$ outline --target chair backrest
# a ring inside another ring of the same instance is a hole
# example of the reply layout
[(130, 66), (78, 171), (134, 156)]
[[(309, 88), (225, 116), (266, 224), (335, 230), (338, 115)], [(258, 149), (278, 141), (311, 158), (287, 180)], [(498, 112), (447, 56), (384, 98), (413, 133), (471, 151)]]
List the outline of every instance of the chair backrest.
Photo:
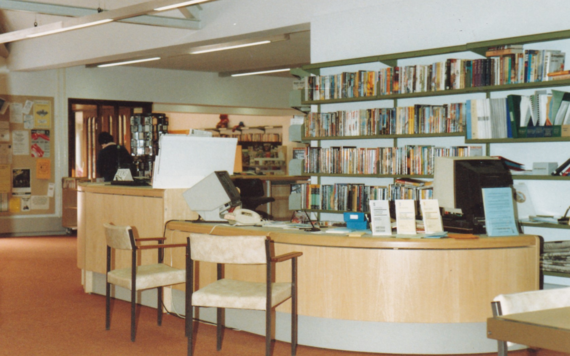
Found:
[(190, 236), (191, 260), (219, 263), (250, 264), (265, 264), (267, 261), (267, 255), (265, 246), (266, 236), (222, 236), (192, 233)]
[(547, 309), (566, 307), (570, 306), (570, 287), (565, 288), (561, 288), (523, 292), (517, 293), (498, 295), (493, 301), (500, 301), (501, 307), (502, 315), (506, 315), (516, 313), (528, 312)]
[(132, 230), (130, 226), (118, 226), (104, 223), (106, 238), (107, 245), (115, 249), (129, 250), (133, 249), (131, 238)]
[(238, 178), (233, 180), (234, 185), (239, 188), (240, 192), (240, 196), (245, 197), (263, 197), (265, 194), (263, 181), (260, 179), (242, 179)]

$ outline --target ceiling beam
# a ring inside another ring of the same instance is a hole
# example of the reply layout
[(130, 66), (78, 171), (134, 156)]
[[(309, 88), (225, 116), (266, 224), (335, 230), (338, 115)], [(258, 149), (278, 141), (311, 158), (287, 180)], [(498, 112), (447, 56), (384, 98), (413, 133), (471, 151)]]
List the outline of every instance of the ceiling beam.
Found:
[[(6, 10), (32, 12), (40, 14), (69, 17), (82, 17), (99, 14), (97, 9), (51, 4), (26, 1), (4, 0), (0, 0), (0, 9)], [(196, 30), (201, 28), (199, 17), (185, 18), (145, 15), (147, 13), (152, 12), (157, 5), (145, 6), (141, 6), (150, 3), (164, 3), (164, 1), (151, 1), (146, 3), (130, 6), (134, 11), (136, 6), (145, 10), (139, 11), (137, 17), (128, 17), (116, 21), (128, 23), (163, 27), (189, 29)], [(193, 13), (199, 13), (200, 9), (192, 9)], [(121, 9), (119, 9), (109, 11), (116, 11)]]
[(201, 19), (201, 9), (202, 9), (200, 5), (196, 5), (198, 6), (190, 7), (185, 7), (179, 8), (179, 10), (183, 15), (186, 19), (190, 19), (199, 20)]

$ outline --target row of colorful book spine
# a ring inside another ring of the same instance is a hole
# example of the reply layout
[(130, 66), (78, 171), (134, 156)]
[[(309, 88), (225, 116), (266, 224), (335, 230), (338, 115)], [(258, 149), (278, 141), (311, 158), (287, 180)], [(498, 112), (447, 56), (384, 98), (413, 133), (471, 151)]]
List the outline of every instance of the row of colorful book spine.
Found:
[(333, 75), (311, 76), (305, 78), (305, 100), (327, 100), (410, 93), (439, 91), (499, 85), (537, 82), (549, 80), (548, 73), (558, 72), (564, 69), (565, 53), (558, 50), (525, 50), (521, 47), (513, 46), (507, 49), (487, 51), (487, 58), (473, 59), (461, 59), (453, 58), (425, 65), (414, 65), (390, 67), (375, 71), (345, 72)]
[(432, 175), (435, 157), (474, 156), (481, 156), (483, 152), (482, 146), (456, 146), (447, 148), (431, 146), (413, 145), (409, 145), (401, 147), (379, 147), (375, 148), (335, 147), (326, 148), (318, 147), (305, 147), (305, 165), (304, 169), (306, 174), (359, 174), (382, 175)]
[(239, 141), (248, 142), (281, 142), (281, 135), (276, 133), (267, 133), (263, 134), (259, 133), (248, 134), (244, 134), (234, 133), (236, 134), (224, 135), (222, 137), (229, 137), (238, 138)]
[(293, 187), (294, 193), (301, 195), (301, 209), (321, 210), (332, 211), (351, 211), (369, 213), (369, 200), (388, 200), (392, 201), (400, 199), (410, 199), (418, 201), (424, 199), (433, 199), (433, 191), (432, 187), (420, 187), (408, 186), (396, 183), (386, 186), (382, 186), (359, 184), (319, 184), (301, 183)]
[(305, 137), (356, 136), (406, 134), (441, 133), (463, 132), (465, 115), (464, 108), (464, 102), (440, 105), (416, 105), (407, 107), (363, 109), (357, 110), (322, 113), (309, 113), (305, 119)]

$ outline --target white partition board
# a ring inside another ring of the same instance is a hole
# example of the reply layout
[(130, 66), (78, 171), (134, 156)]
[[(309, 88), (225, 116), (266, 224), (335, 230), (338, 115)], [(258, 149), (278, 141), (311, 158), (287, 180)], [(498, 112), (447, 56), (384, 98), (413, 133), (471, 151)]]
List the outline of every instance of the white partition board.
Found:
[(153, 177), (153, 187), (162, 189), (189, 188), (214, 171), (226, 171), (232, 174), (234, 167), (237, 138), (223, 138), (201, 137), (181, 135), (162, 135), (159, 142), (159, 154), (155, 162)]

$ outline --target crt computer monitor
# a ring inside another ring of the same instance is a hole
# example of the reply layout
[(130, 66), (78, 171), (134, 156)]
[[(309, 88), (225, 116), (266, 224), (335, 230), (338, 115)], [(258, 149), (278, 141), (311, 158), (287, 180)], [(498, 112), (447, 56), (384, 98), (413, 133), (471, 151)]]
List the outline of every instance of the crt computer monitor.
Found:
[(438, 199), (439, 205), (449, 212), (462, 214), (462, 218), (476, 233), (484, 232), (484, 214), (482, 188), (507, 187), (512, 186), (513, 182), (511, 174), (505, 163), (500, 159), (492, 157), (437, 157), (435, 161), (434, 178), (434, 198)]
[(241, 204), (240, 196), (239, 192), (233, 183), (229, 174), (227, 171), (215, 171), (205, 177), (189, 189), (184, 192), (183, 196), (190, 209), (196, 212), (206, 221), (225, 221), (222, 216), (226, 211)]

